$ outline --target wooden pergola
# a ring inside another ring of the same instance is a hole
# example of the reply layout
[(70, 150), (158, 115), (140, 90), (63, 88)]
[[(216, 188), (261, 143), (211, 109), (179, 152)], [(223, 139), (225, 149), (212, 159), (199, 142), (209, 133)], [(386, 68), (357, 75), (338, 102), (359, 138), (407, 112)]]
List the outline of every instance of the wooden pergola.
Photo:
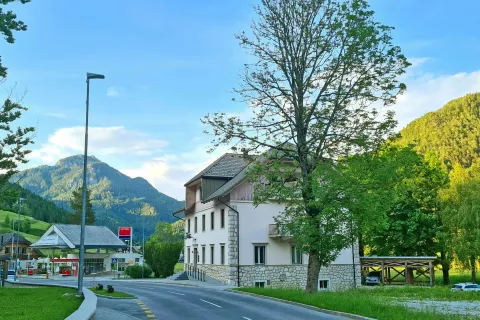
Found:
[[(434, 284), (434, 269), (433, 262), (438, 258), (435, 256), (370, 256), (368, 257), (360, 257), (362, 268), (366, 274), (371, 271), (381, 271), (382, 284), (391, 284), (395, 283), (402, 284), (412, 284), (422, 276), (427, 278), (431, 288)], [(398, 276), (402, 276), (406, 279), (403, 281), (394, 281)], [(413, 270), (417, 270), (417, 275), (413, 275)], [(406, 270), (412, 270), (411, 274)]]

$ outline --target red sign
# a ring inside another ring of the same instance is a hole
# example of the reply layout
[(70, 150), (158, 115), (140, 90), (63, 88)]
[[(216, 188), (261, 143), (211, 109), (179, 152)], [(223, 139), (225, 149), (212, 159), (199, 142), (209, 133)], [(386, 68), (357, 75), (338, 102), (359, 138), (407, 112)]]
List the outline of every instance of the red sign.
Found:
[(118, 230), (118, 237), (121, 239), (130, 239), (132, 234), (132, 228), (130, 227), (119, 227)]

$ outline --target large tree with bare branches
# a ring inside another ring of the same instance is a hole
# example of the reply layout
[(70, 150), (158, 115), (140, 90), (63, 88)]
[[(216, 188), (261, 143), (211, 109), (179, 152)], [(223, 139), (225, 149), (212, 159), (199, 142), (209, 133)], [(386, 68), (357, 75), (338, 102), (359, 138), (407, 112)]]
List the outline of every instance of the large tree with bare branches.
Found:
[[(373, 150), (389, 135), (396, 124), (392, 111), (387, 109), (406, 88), (398, 79), (409, 64), (398, 46), (392, 44), (391, 27), (376, 22), (367, 2), (362, 0), (262, 0), (260, 5), (254, 8), (259, 18), (252, 23), (252, 33), (236, 35), (242, 47), (256, 58), (255, 63), (247, 65), (239, 88), (235, 90), (252, 111), (252, 118), (244, 121), (237, 117), (229, 117), (224, 113), (209, 114), (202, 120), (212, 128), (208, 132), (214, 135), (213, 148), (226, 144), (246, 154), (263, 153), (264, 157), (253, 171), (256, 177), (263, 176), (265, 181), (255, 190), (258, 195), (275, 194), (276, 198), (287, 202), (285, 218), (302, 221), (302, 226), (309, 225), (307, 236), (302, 228), (289, 230), (298, 240), (303, 238), (309, 257), (306, 292), (317, 291), (319, 269), (334, 260), (338, 248), (342, 243), (329, 244), (322, 240), (327, 233), (331, 237), (330, 242), (336, 242), (334, 232), (325, 233), (329, 220), (334, 219), (320, 200), (329, 202), (336, 201), (335, 190), (330, 187), (329, 197), (318, 197), (319, 181), (336, 181), (325, 176), (333, 174), (336, 160), (350, 155)], [(300, 173), (290, 172), (284, 164), (286, 159)], [(257, 196), (256, 202), (269, 201), (264, 196)], [(283, 183), (274, 183), (268, 178), (274, 179)]]

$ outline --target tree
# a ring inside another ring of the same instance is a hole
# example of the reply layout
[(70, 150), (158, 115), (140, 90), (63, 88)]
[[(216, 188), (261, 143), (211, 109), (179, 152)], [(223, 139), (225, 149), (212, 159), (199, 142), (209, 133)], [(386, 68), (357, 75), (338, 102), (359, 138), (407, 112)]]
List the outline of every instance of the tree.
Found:
[(464, 168), (459, 164), (455, 164), (451, 173), (451, 182), (450, 187), (442, 192), (441, 198), (443, 202), (443, 208), (442, 212), (444, 221), (449, 227), (449, 232), (448, 237), (450, 242), (450, 246), (454, 251), (456, 259), (465, 268), (470, 268), (472, 273), (472, 281), (476, 283), (476, 265), (480, 255), (480, 215), (479, 211), (480, 205), (480, 163), (474, 162), (470, 168)]
[(182, 228), (178, 228), (179, 222), (171, 224), (166, 222), (158, 222), (156, 226), (155, 231), (150, 237), (149, 240), (154, 241), (159, 243), (162, 242), (174, 242), (183, 241), (183, 234), (184, 230), (182, 226)]
[[(71, 216), (71, 223), (77, 225), (81, 224), (82, 212), (82, 208), (83, 202), (82, 204), (83, 194), (83, 187), (80, 187), (77, 191), (73, 191), (72, 197), (70, 201), (70, 206), (74, 212)], [(85, 221), (86, 225), (93, 225), (96, 219), (95, 213), (91, 201), (91, 192), (87, 188), (87, 199), (86, 214)]]
[[(277, 180), (287, 179), (288, 184), (267, 182), (257, 184), (257, 190), (261, 188), (286, 200), (284, 217), (302, 221), (301, 227), (290, 230), (297, 240), (302, 239), (309, 255), (306, 292), (316, 292), (320, 268), (334, 260), (339, 248), (345, 245), (345, 237), (323, 236), (334, 219), (325, 208), (334, 201), (334, 197), (325, 197), (325, 204), (315, 200), (314, 190), (322, 179), (324, 171), (332, 173), (336, 159), (358, 153), (374, 150), (391, 132), (395, 125), (392, 110), (387, 110), (380, 115), (376, 107), (394, 103), (397, 96), (405, 90), (405, 85), (397, 81), (398, 76), (404, 73), (409, 64), (398, 46), (392, 45), (391, 28), (374, 21), (373, 13), (365, 0), (295, 0), (262, 0), (260, 6), (254, 7), (259, 19), (252, 24), (252, 37), (244, 33), (237, 36), (241, 45), (256, 58), (255, 63), (246, 65), (240, 88), (235, 90), (252, 111), (251, 119), (244, 120), (221, 113), (206, 116), (202, 121), (211, 127), (210, 133), (214, 135), (212, 150), (221, 145), (232, 145), (232, 151), (241, 151), (246, 155), (258, 153), (263, 155), (262, 161), (257, 161), (257, 174), (262, 171)], [(291, 167), (300, 169), (299, 175), (283, 166), (284, 161), (290, 161)]]
[(24, 218), (24, 219), (21, 223), (21, 231), (25, 233), (29, 233), (31, 230), (31, 223), (30, 219), (26, 218)]
[(4, 223), (5, 227), (10, 228), (11, 228), (11, 222), (10, 217), (11, 216), (7, 215), (4, 220)]
[[(10, 178), (17, 172), (18, 165), (27, 163), (26, 155), (30, 153), (30, 150), (25, 150), (26, 147), (33, 142), (31, 134), (36, 130), (32, 127), (12, 129), (12, 124), (21, 117), (23, 111), (27, 111), (26, 107), (22, 106), (20, 102), (15, 102), (9, 97), (3, 103), (0, 109), (0, 129), (3, 133), (3, 137), (0, 140), (0, 168), (2, 173), (0, 175), (0, 188), (3, 188)], [(25, 31), (28, 27), (21, 21), (17, 20), (16, 14), (10, 10), (5, 12), (0, 7), (0, 31), (8, 43), (14, 43), (13, 31)], [(7, 75), (7, 68), (3, 66), (0, 57), (0, 78), (4, 79)], [(0, 4), (5, 5), (17, 1), (13, 0), (2, 0)], [(21, 3), (26, 3), (30, 0), (20, 0)]]
[(180, 253), (183, 248), (183, 241), (173, 242), (163, 242), (159, 243), (153, 240), (149, 240), (146, 245), (145, 250), (145, 260), (151, 267), (156, 277), (168, 277), (174, 274), (174, 269), (177, 262), (178, 262)]

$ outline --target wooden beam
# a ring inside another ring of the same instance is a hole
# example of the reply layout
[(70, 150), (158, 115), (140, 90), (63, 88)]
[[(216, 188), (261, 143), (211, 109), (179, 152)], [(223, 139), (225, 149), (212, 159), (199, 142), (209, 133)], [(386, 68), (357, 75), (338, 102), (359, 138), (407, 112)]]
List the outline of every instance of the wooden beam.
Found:
[(429, 266), (430, 282), (430, 287), (433, 287), (434, 285), (434, 272), (432, 262), (429, 262)]

